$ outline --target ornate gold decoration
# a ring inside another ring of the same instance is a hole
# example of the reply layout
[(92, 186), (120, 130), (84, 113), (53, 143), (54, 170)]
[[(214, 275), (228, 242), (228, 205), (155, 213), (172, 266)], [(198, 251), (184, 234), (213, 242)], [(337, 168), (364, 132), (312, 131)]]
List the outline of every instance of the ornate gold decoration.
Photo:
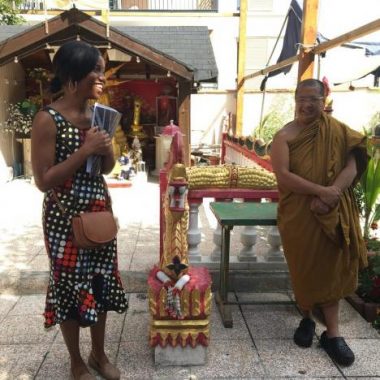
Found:
[[(163, 254), (160, 263), (160, 268), (172, 278), (176, 278), (177, 276), (173, 271), (168, 269), (168, 265), (172, 263), (174, 257), (178, 257), (180, 263), (188, 266), (188, 251), (187, 234), (189, 218), (189, 209), (186, 194), (184, 194), (185, 198), (183, 211), (170, 212), (170, 205), (172, 200), (168, 193), (164, 198), (165, 221), (165, 228), (163, 236), (164, 245), (163, 246)], [(187, 183), (186, 174), (186, 167), (182, 164), (175, 164), (172, 170), (169, 179), (169, 187), (171, 183), (176, 184)], [(185, 270), (181, 274), (186, 272)]]
[(181, 305), (183, 312), (183, 316), (186, 318), (190, 316), (190, 293), (186, 287), (185, 287), (182, 292), (181, 299)]
[[(198, 343), (207, 347), (209, 339), (209, 317), (211, 309), (211, 284), (204, 290), (200, 290), (197, 284), (192, 283), (191, 275), (201, 269), (195, 268), (188, 272), (188, 251), (187, 236), (189, 217), (189, 208), (187, 198), (187, 179), (185, 165), (176, 163), (173, 166), (168, 177), (168, 188), (163, 201), (164, 224), (163, 243), (163, 252), (160, 259), (159, 267), (153, 270), (149, 279), (150, 286), (148, 294), (149, 298), (149, 308), (153, 318), (150, 327), (150, 345), (155, 346), (159, 345), (164, 347), (168, 344), (173, 347), (179, 345), (183, 347), (189, 345), (194, 348)], [(180, 309), (179, 313), (173, 314), (170, 302), (174, 289), (177, 302), (176, 309)], [(207, 271), (201, 271), (202, 275), (208, 275)], [(162, 287), (155, 287), (158, 281)], [(174, 284), (178, 285), (177, 289)]]
[(159, 298), (159, 313), (160, 317), (167, 317), (168, 315), (165, 309), (166, 301), (167, 294), (165, 288), (161, 288)]
[(200, 166), (198, 167), (195, 166), (186, 168), (189, 186), (189, 189), (198, 189), (214, 187), (217, 188), (237, 188), (264, 189), (275, 189), (277, 185), (275, 174), (257, 165), (253, 167), (245, 167), (227, 164), (227, 165)]
[(201, 303), (200, 298), (200, 293), (198, 289), (194, 289), (192, 292), (191, 296), (192, 298), (192, 315), (195, 316), (199, 316), (201, 312), (201, 306), (200, 308)]
[(155, 320), (152, 322), (152, 326), (156, 328), (168, 328), (187, 329), (204, 328), (209, 326), (209, 320), (207, 319), (203, 319), (201, 320)]
[(148, 294), (149, 306), (149, 310), (151, 315), (156, 315), (157, 307), (157, 303), (154, 297), (154, 295), (152, 290), (149, 286), (148, 288)]
[(211, 302), (212, 298), (211, 291), (211, 286), (209, 286), (205, 292), (204, 295), (204, 312), (206, 316), (209, 316), (211, 313)]

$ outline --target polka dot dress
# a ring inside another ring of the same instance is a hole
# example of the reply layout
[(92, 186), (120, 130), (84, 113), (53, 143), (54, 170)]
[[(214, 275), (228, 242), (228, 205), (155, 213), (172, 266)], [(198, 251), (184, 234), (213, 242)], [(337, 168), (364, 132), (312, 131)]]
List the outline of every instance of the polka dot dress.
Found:
[[(89, 326), (97, 322), (98, 314), (104, 312), (112, 310), (121, 313), (127, 309), (127, 299), (121, 283), (117, 260), (117, 251), (116, 238), (110, 243), (98, 249), (78, 249), (73, 241), (71, 225), (71, 217), (82, 211), (100, 211), (105, 210), (110, 202), (109, 194), (102, 176), (90, 176), (86, 171), (86, 164), (71, 178), (65, 181), (63, 185), (56, 187), (54, 190), (62, 206), (66, 211), (66, 215), (61, 211), (54, 199), (52, 191), (48, 191), (45, 195), (43, 206), (43, 227), (46, 247), (50, 261), (50, 276), (46, 299), (45, 318), (45, 327), (49, 327), (69, 319), (75, 319), (83, 326)], [(65, 160), (83, 144), (86, 132), (75, 128), (56, 111), (50, 108), (45, 109), (52, 116), (57, 126), (56, 147), (56, 164)]]

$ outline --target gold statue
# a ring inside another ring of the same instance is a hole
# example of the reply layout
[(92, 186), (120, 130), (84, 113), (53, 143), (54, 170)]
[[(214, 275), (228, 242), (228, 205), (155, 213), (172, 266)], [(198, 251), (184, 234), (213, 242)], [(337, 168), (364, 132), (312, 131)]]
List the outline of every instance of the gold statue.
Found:
[(181, 162), (183, 155), (183, 143), (179, 141), (181, 135), (178, 131), (174, 136), (171, 148), (171, 159), (166, 167), (167, 173), (167, 185), (162, 200), (162, 233), (163, 248), (160, 257), (159, 264), (152, 269), (148, 278), (148, 288), (149, 308), (152, 319), (150, 325), (149, 342), (152, 347), (174, 347), (179, 346), (184, 347), (189, 346), (193, 348), (198, 345), (207, 347), (209, 342), (209, 331), (211, 308), (211, 277), (206, 267), (189, 267), (188, 248), (187, 239), (190, 213), (187, 196), (189, 184), (185, 165)]
[(147, 136), (142, 127), (140, 124), (140, 120), (141, 110), (142, 101), (139, 99), (135, 99), (134, 102), (134, 112), (133, 123), (131, 127), (132, 129), (130, 133), (129, 134), (130, 137), (136, 137), (139, 139), (143, 139), (147, 138)]

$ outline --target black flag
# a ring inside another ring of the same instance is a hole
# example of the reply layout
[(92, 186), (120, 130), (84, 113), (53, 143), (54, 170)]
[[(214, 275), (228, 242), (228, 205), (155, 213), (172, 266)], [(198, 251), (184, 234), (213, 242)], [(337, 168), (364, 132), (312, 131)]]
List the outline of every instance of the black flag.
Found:
[[(279, 57), (276, 63), (278, 63), (297, 54), (298, 44), (300, 43), (301, 35), (302, 13), (303, 13), (301, 8), (296, 0), (292, 0), (288, 11), (287, 18), (287, 25), (285, 33), (284, 38), (283, 46)], [(267, 74), (267, 75), (263, 80), (260, 87), (262, 92), (265, 88), (266, 82), (268, 78), (277, 75), (281, 73), (287, 74), (290, 70), (292, 65), (291, 64), (287, 66), (280, 69), (275, 70)]]

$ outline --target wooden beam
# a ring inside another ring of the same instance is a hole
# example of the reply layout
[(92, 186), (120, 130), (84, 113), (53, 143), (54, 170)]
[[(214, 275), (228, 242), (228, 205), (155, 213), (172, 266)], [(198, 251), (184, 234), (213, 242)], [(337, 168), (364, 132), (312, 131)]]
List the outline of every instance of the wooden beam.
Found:
[(57, 17), (49, 21), (49, 34), (46, 34), (45, 29), (45, 24), (40, 24), (37, 26), (27, 30), (27, 32), (9, 39), (0, 44), (0, 62), (2, 64), (16, 55), (27, 54), (28, 50), (34, 50), (36, 45), (42, 45), (51, 39), (51, 37), (65, 29), (70, 28), (70, 24), (67, 20), (63, 20)]
[(366, 35), (374, 32), (380, 30), (380, 18), (371, 22), (349, 32), (335, 38), (331, 40), (324, 42), (320, 44), (314, 48), (314, 53), (319, 54), (323, 52), (343, 44), (349, 42)]
[(186, 166), (190, 166), (190, 151), (191, 139), (190, 116), (190, 109), (191, 101), (190, 103), (191, 91), (191, 82), (183, 80), (178, 81), (179, 86), (178, 93), (178, 105), (179, 103), (178, 111), (178, 123), (181, 131), (183, 135), (184, 153), (184, 163)]
[(0, 65), (3, 65), (13, 61), (14, 57), (17, 56), (22, 59), (40, 50), (45, 49), (47, 43), (51, 45), (56, 40), (62, 41), (62, 40), (67, 38), (67, 34), (71, 33), (75, 37), (77, 33), (77, 29), (74, 25), (70, 25), (63, 30), (59, 29), (55, 31), (36, 40), (31, 40), (27, 34), (26, 39), (27, 43), (23, 42), (25, 41), (24, 35), (20, 35), (20, 37), (15, 40), (11, 40), (7, 42), (5, 46), (0, 45)]
[(289, 58), (273, 65), (272, 65), (260, 70), (246, 76), (244, 76), (243, 81), (259, 76), (264, 75), (273, 71), (287, 66), (290, 65), (299, 60), (300, 55), (296, 55), (294, 56)]
[(239, 31), (238, 61), (237, 83), (242, 83), (242, 85), (237, 88), (236, 115), (236, 135), (241, 136), (243, 127), (244, 93), (244, 81), (243, 81), (245, 69), (246, 55), (246, 37), (247, 15), (247, 0), (241, 0), (240, 3)]
[(303, 5), (303, 16), (301, 30), (301, 41), (299, 62), (298, 71), (298, 81), (306, 79), (313, 78), (314, 74), (314, 59), (315, 55), (313, 50), (312, 50), (316, 42), (317, 32), (317, 26), (318, 6), (319, 0), (304, 0)]
[[(319, 54), (341, 45), (345, 43), (353, 41), (355, 39), (374, 32), (380, 29), (380, 19), (376, 20), (351, 31), (335, 38), (331, 40), (327, 41), (316, 46), (313, 50), (314, 54)], [(280, 62), (257, 71), (248, 75), (244, 77), (242, 81), (248, 80), (258, 76), (262, 76), (273, 71), (287, 66), (299, 60), (300, 55), (298, 54)]]

